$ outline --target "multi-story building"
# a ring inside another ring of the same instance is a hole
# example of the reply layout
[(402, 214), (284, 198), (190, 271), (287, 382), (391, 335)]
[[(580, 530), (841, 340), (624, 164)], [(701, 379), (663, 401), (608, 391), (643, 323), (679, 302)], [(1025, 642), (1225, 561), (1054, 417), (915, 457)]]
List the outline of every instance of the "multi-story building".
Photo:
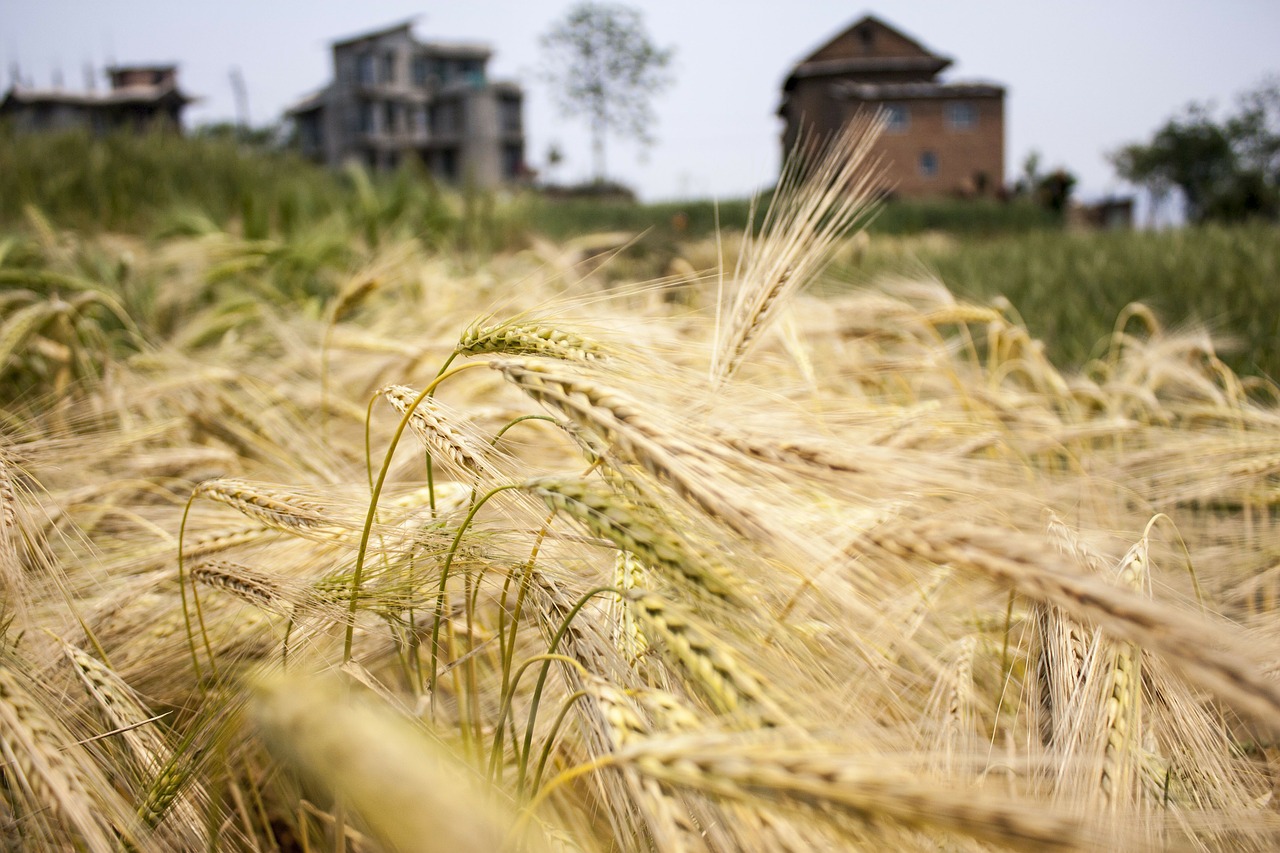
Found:
[(489, 81), (485, 67), (492, 53), (488, 47), (478, 44), (423, 42), (414, 38), (411, 21), (332, 43), (334, 79), (326, 88), (291, 108), (287, 114), (294, 122), (299, 146), (305, 155), (335, 167), (353, 159), (375, 169), (392, 169), (412, 156), (441, 181), (452, 183), (468, 181), (483, 187), (517, 181), (524, 176), (523, 92), (516, 83)]
[(834, 134), (856, 114), (882, 110), (888, 123), (876, 149), (885, 167), (887, 191), (897, 196), (914, 197), (937, 195), (983, 195), (999, 193), (1004, 183), (1004, 87), (987, 82), (945, 83), (936, 79), (952, 62), (873, 16), (863, 17), (792, 68), (784, 84), (779, 114), (786, 122), (783, 137), (784, 151), (790, 151), (801, 136), (823, 138)]
[(177, 83), (176, 65), (127, 65), (107, 68), (111, 88), (105, 91), (72, 91), (57, 87), (43, 89), (13, 84), (0, 102), (0, 120), (6, 121), (19, 131), (36, 132), (84, 128), (98, 134), (120, 129), (142, 130), (159, 129), (181, 131), (181, 110), (195, 99), (181, 91)]

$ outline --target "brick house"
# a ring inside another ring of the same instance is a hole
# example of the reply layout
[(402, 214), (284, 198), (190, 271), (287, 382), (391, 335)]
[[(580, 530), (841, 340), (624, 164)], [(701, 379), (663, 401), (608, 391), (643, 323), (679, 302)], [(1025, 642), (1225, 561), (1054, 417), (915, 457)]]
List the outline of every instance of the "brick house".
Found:
[(888, 122), (877, 148), (886, 169), (887, 193), (902, 197), (994, 195), (1004, 186), (1004, 87), (987, 82), (947, 83), (936, 79), (953, 62), (871, 15), (860, 19), (797, 64), (785, 80), (779, 114), (786, 122), (782, 140), (784, 153), (791, 150), (800, 136), (828, 138), (859, 112), (882, 110)]
[(353, 159), (373, 169), (392, 169), (412, 157), (439, 179), (450, 184), (470, 180), (483, 187), (520, 180), (524, 175), (523, 92), (516, 83), (489, 81), (485, 67), (492, 52), (485, 45), (418, 41), (412, 33), (412, 20), (332, 43), (334, 80), (322, 90), (292, 107), (286, 114), (294, 123), (298, 143), (305, 156), (335, 167)]
[(42, 89), (14, 84), (0, 101), (0, 118), (19, 131), (32, 132), (85, 129), (97, 134), (123, 129), (139, 131), (157, 129), (181, 132), (181, 111), (195, 99), (181, 91), (177, 82), (176, 65), (126, 65), (107, 68), (111, 87), (106, 91), (70, 91), (59, 87)]

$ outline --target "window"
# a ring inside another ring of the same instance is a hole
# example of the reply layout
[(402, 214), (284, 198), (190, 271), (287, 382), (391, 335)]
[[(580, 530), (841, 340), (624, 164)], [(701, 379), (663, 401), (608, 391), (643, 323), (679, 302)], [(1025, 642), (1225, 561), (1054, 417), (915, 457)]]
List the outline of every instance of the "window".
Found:
[(458, 154), (455, 148), (446, 148), (439, 151), (437, 157), (437, 172), (441, 178), (447, 181), (456, 181), (459, 176), (458, 161)]
[(883, 112), (886, 122), (886, 130), (891, 133), (903, 133), (909, 128), (910, 120), (910, 115), (907, 107), (900, 104), (888, 104), (883, 107)]
[(360, 84), (370, 85), (375, 82), (375, 60), (372, 53), (361, 53), (357, 59), (357, 79)]
[(931, 178), (937, 176), (938, 162), (936, 153), (932, 151), (925, 151), (921, 153), (919, 161), (919, 168), (921, 176), (927, 178)]
[(955, 130), (971, 130), (977, 125), (977, 111), (973, 104), (968, 102), (955, 102), (947, 105), (946, 112), (947, 122), (950, 129)]
[(467, 81), (468, 85), (477, 88), (485, 86), (485, 76), (484, 63), (478, 60), (465, 60), (460, 63), (459, 69), (460, 75)]
[(418, 86), (426, 86), (429, 76), (429, 69), (428, 60), (424, 57), (419, 56), (414, 58), (412, 62), (412, 75), (413, 83)]
[(384, 83), (389, 83), (394, 82), (395, 59), (395, 55), (390, 52), (382, 54), (380, 66), (379, 82)]
[(502, 168), (503, 178), (507, 180), (515, 180), (521, 176), (523, 169), (523, 153), (521, 145), (503, 145), (502, 152)]
[(362, 133), (371, 133), (375, 130), (374, 104), (368, 101), (360, 101), (358, 107), (357, 130)]
[(503, 98), (499, 102), (500, 127), (503, 134), (516, 135), (521, 134), (521, 100), (514, 98)]

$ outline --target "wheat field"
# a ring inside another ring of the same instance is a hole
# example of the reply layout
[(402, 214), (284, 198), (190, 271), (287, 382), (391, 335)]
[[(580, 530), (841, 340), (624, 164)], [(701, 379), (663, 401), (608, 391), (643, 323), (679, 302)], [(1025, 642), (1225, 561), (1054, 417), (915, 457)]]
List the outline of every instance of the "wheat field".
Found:
[(610, 260), (543, 243), (476, 262), (390, 238), (352, 251), (331, 297), (283, 299), (262, 284), (297, 269), (299, 250), (216, 230), (149, 243), (118, 236), (83, 238), (29, 216), (43, 265), (8, 269), (0, 334), (0, 574), (4, 603), (0, 682), (0, 832), (5, 850), (518, 851), (1098, 850), (1270, 850), (1280, 844), (1280, 815), (1272, 798), (1279, 722), (1280, 422), (1274, 385), (1231, 373), (1204, 332), (1167, 332), (1145, 307), (1131, 306), (1082, 372), (1060, 371), (1006, 303), (966, 304), (935, 280), (890, 280), (832, 297), (805, 294), (868, 215), (874, 171), (862, 127), (819, 163), (789, 172), (755, 234), (691, 246), (669, 279), (625, 285), (604, 279)]

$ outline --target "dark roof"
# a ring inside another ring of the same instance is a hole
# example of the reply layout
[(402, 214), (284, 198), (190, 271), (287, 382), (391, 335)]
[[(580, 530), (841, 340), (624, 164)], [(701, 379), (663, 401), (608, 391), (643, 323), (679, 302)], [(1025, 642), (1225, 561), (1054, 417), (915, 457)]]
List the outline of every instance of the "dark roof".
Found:
[(285, 115), (297, 115), (310, 112), (321, 109), (325, 106), (330, 88), (326, 87), (299, 100), (285, 110)]
[(861, 72), (884, 71), (923, 71), (938, 73), (951, 65), (953, 60), (940, 56), (923, 56), (919, 57), (860, 57), (841, 59), (806, 61), (797, 65), (792, 72), (789, 79)]
[(939, 56), (912, 37), (908, 35), (898, 28), (873, 15), (868, 14), (857, 20), (817, 49), (816, 53), (831, 43), (867, 24), (872, 24), (890, 31), (923, 54)]
[(143, 63), (141, 64), (115, 64), (107, 66), (105, 70), (109, 74), (120, 72), (142, 71), (161, 72), (176, 72), (178, 65), (175, 63)]
[(410, 31), (418, 16), (414, 16), (398, 23), (332, 42), (333, 47), (340, 47), (397, 33), (403, 31)]
[(492, 54), (492, 49), (487, 45), (479, 43), (459, 42), (417, 42), (418, 46), (425, 49), (432, 56), (436, 57), (460, 59), (488, 59)]
[(175, 100), (184, 105), (199, 100), (171, 86), (133, 85), (127, 87), (100, 92), (75, 92), (59, 89), (38, 89), (12, 86), (4, 97), (4, 103), (33, 104), (63, 104), (90, 107), (139, 103), (156, 103)]
[(834, 97), (862, 100), (898, 100), (964, 97), (980, 98), (1002, 96), (1005, 92), (1005, 87), (987, 83), (953, 83), (945, 84), (932, 82), (880, 83), (862, 83), (843, 81), (831, 84), (831, 92)]

